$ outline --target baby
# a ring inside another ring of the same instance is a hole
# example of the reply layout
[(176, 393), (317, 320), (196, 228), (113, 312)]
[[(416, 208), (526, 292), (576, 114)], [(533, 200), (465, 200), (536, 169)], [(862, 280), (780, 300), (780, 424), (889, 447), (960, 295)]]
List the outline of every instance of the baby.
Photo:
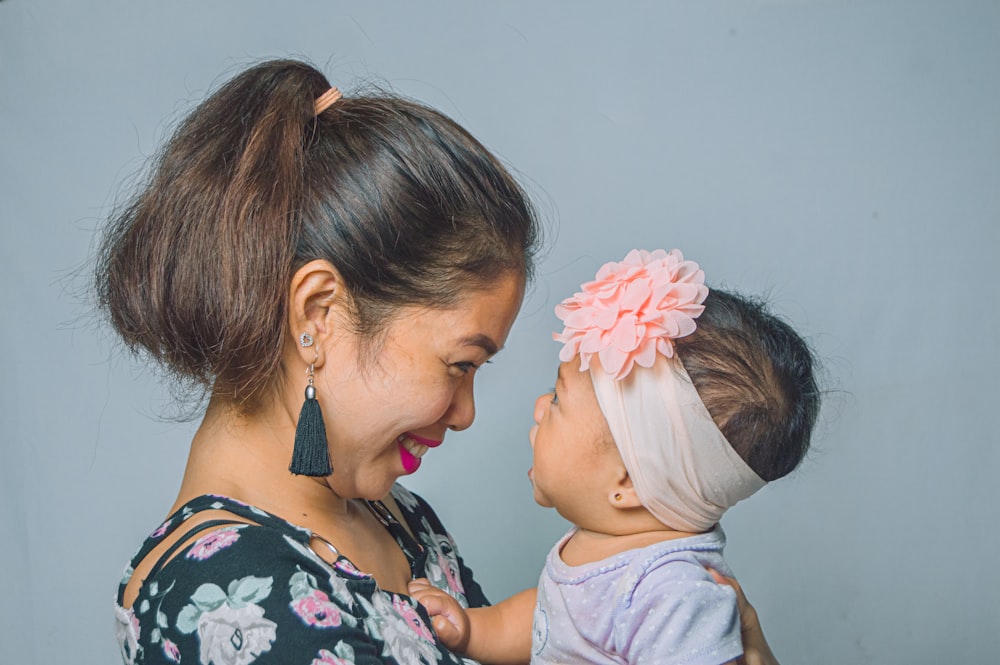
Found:
[(677, 252), (632, 250), (622, 262), (604, 264), (593, 281), (555, 308), (566, 328), (554, 338), (563, 343), (556, 387), (536, 401), (530, 440), (534, 457), (531, 478), (537, 503), (554, 508), (575, 526), (549, 552), (536, 594), (529, 590), (491, 607), (464, 611), (446, 594), (415, 581), (411, 591), (433, 616), (442, 641), (483, 662), (523, 662), (528, 659), (527, 628), (532, 610), (531, 663), (680, 663), (711, 665), (734, 662), (743, 654), (735, 590), (716, 582), (708, 568), (730, 575), (722, 555), (725, 539), (718, 522), (726, 510), (766, 484), (791, 472), (804, 457), (821, 402), (808, 345), (785, 323), (767, 312), (761, 303), (707, 287), (700, 267)]

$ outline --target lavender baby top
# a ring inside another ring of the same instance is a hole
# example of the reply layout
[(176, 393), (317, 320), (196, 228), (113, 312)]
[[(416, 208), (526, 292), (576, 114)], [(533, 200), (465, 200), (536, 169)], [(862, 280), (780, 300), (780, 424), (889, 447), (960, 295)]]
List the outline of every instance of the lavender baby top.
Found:
[(663, 665), (720, 665), (743, 655), (735, 591), (728, 586), (717, 584), (705, 569), (707, 565), (725, 574), (731, 574), (722, 556), (726, 536), (717, 525), (712, 531), (692, 537), (666, 541), (580, 566), (569, 566), (562, 561), (559, 553), (574, 531), (570, 531), (550, 551), (540, 580), (535, 614), (531, 664), (582, 663), (607, 664), (644, 663)]

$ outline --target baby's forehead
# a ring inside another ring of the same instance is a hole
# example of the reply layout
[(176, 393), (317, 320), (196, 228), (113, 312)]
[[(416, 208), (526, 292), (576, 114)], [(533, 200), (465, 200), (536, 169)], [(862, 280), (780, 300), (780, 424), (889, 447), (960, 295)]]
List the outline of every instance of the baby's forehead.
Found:
[(586, 370), (581, 370), (581, 363), (579, 355), (570, 360), (562, 362), (558, 365), (556, 375), (556, 382), (575, 387), (584, 385), (592, 387), (590, 372)]
[(556, 377), (557, 381), (561, 380), (565, 381), (569, 377), (575, 376), (577, 374), (581, 373), (579, 369), (579, 357), (575, 357), (569, 361), (564, 361), (559, 363), (556, 368)]

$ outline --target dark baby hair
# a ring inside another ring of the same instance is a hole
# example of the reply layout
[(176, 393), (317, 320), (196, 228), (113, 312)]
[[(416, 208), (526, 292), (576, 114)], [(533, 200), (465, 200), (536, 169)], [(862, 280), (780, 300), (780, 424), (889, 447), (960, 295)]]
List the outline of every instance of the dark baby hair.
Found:
[(389, 94), (344, 97), (316, 116), (313, 101), (331, 87), (322, 73), (300, 60), (275, 60), (256, 65), (225, 83), (186, 118), (159, 154), (147, 183), (110, 221), (99, 250), (95, 281), (99, 304), (130, 349), (146, 352), (176, 377), (191, 380), (249, 412), (280, 375), (290, 280), (296, 270), (311, 260), (326, 259), (339, 271), (349, 295), (353, 325), (372, 350), (397, 308), (408, 305), (448, 308), (469, 292), (487, 288), (503, 275), (531, 276), (539, 229), (528, 197), (498, 160), (463, 128), (436, 110)]
[(820, 407), (821, 397), (814, 375), (816, 361), (807, 343), (785, 322), (769, 312), (763, 302), (713, 288), (704, 302), (705, 310), (697, 320), (697, 330), (689, 336), (675, 340), (680, 358), (703, 402), (729, 443), (749, 466), (765, 481), (777, 480), (794, 470), (805, 456)]

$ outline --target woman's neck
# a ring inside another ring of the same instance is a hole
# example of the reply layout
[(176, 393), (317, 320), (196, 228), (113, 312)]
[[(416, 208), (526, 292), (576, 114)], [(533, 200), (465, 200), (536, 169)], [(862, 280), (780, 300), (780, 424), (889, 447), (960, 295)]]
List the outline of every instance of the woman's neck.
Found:
[(240, 413), (230, 406), (213, 399), (192, 442), (186, 469), (174, 510), (195, 497), (205, 494), (219, 494), (233, 498), (280, 516), (294, 523), (300, 523), (304, 517), (321, 513), (328, 515), (347, 511), (347, 502), (335, 494), (324, 479), (292, 475), (288, 470), (295, 430), (293, 416), (279, 404), (261, 409), (249, 415)]

